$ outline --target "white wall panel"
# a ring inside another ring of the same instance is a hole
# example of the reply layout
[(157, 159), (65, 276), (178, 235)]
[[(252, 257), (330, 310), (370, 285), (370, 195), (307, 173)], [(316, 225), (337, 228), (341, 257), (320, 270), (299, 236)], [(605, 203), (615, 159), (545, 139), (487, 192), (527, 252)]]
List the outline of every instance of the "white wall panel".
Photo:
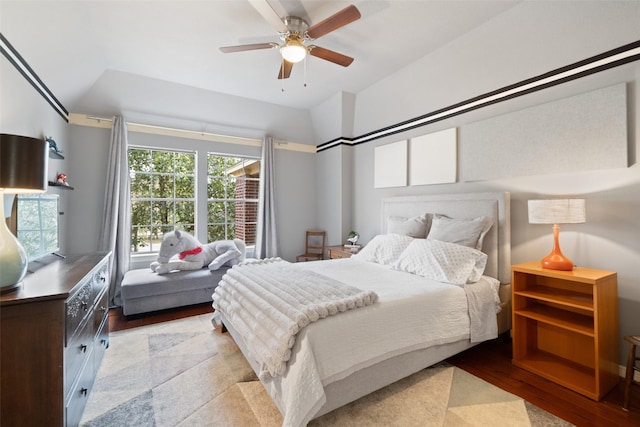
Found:
[(407, 140), (404, 140), (376, 147), (375, 150), (375, 160), (374, 171), (375, 175), (374, 182), (374, 187), (378, 188), (399, 187), (407, 185)]
[(448, 183), (456, 182), (457, 170), (457, 128), (453, 128), (429, 134), (411, 138), (409, 154), (410, 159), (409, 163), (410, 185), (426, 185)]
[(627, 167), (627, 100), (625, 83), (616, 85), (517, 111), (467, 125), (462, 128), (460, 142), (460, 180), (469, 181), (488, 180), (512, 177)]

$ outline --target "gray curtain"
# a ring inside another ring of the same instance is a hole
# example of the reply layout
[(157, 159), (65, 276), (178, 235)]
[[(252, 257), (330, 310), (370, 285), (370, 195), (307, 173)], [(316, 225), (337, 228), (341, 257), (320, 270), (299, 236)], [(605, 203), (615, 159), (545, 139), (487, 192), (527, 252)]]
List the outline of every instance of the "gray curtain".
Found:
[(112, 251), (110, 278), (109, 297), (111, 305), (121, 306), (120, 289), (121, 282), (125, 272), (129, 269), (130, 243), (130, 217), (129, 179), (127, 125), (125, 119), (117, 115), (113, 119), (107, 170), (103, 223), (98, 247), (100, 251)]
[(277, 241), (275, 203), (275, 189), (274, 142), (272, 137), (267, 136), (263, 139), (262, 150), (260, 176), (258, 223), (255, 250), (255, 255), (257, 259), (269, 258), (278, 256)]

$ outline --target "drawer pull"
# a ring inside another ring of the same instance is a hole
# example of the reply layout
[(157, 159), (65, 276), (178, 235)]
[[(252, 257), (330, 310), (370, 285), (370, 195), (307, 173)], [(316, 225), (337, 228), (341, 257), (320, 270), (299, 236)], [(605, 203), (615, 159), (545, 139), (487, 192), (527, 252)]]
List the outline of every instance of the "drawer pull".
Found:
[(86, 353), (87, 349), (87, 345), (81, 344), (80, 346), (80, 350), (82, 353)]
[(80, 392), (81, 395), (86, 396), (87, 396), (88, 392), (88, 389), (83, 387), (84, 388), (81, 388), (79, 392)]
[(104, 313), (108, 311), (108, 307), (102, 306), (101, 305), (100, 310), (103, 314)]
[(106, 348), (107, 344), (107, 340), (105, 339), (101, 339), (100, 342), (102, 346), (103, 344)]

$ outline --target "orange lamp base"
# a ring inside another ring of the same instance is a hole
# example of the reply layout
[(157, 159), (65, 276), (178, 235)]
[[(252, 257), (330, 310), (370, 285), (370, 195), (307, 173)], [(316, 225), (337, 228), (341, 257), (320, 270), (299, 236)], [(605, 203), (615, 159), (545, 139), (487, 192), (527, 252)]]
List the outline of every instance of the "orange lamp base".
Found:
[(554, 237), (554, 245), (551, 253), (541, 260), (541, 264), (543, 268), (557, 270), (569, 271), (573, 270), (574, 266), (573, 262), (563, 255), (560, 249), (559, 242), (559, 233), (560, 227), (555, 223), (553, 227)]
[(573, 262), (567, 258), (561, 253), (554, 253), (552, 252), (546, 257), (541, 260), (541, 264), (543, 268), (557, 270), (569, 271), (573, 270), (574, 266)]

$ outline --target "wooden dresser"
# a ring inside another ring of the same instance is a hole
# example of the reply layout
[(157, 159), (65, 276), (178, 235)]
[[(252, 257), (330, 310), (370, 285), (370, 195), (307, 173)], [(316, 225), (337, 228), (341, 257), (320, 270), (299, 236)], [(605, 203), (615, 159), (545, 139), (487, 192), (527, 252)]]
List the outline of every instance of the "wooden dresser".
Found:
[(105, 350), (109, 344), (108, 317), (108, 269), (110, 253), (71, 255), (63, 259), (57, 259), (25, 277), (21, 288), (17, 291), (0, 295), (0, 402), (0, 424), (10, 426), (77, 426), (80, 420)]

